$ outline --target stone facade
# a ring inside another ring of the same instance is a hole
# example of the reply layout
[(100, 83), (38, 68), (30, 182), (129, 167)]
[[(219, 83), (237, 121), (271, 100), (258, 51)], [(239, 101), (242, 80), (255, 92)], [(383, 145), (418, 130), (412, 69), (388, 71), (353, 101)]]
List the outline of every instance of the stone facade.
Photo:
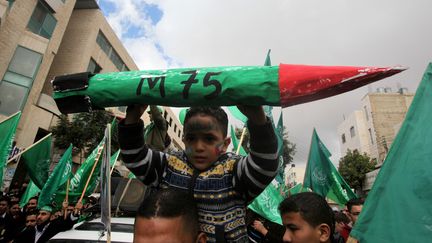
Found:
[[(385, 158), (396, 135), (400, 126), (404, 119), (414, 96), (412, 93), (407, 93), (405, 89), (401, 89), (397, 92), (392, 92), (387, 88), (385, 93), (383, 88), (381, 92), (369, 93), (361, 100), (362, 109), (355, 111), (351, 114), (338, 127), (338, 132), (342, 156), (346, 154), (347, 149), (353, 150), (356, 149), (363, 153), (367, 153), (371, 158), (376, 159), (378, 167), (380, 166)], [(354, 136), (352, 136), (352, 129), (354, 132)]]

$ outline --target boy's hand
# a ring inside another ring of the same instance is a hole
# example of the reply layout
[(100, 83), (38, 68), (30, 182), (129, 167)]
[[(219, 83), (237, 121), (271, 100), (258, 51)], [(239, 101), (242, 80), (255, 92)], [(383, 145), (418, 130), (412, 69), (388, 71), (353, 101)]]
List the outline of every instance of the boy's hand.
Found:
[(134, 104), (136, 105), (132, 105), (128, 106), (126, 112), (125, 125), (128, 125), (137, 123), (140, 121), (141, 117), (147, 108), (148, 105), (144, 105)]
[(262, 106), (257, 106), (241, 105), (237, 105), (238, 109), (247, 117), (249, 121), (256, 125), (263, 125), (266, 123), (267, 119), (263, 109)]

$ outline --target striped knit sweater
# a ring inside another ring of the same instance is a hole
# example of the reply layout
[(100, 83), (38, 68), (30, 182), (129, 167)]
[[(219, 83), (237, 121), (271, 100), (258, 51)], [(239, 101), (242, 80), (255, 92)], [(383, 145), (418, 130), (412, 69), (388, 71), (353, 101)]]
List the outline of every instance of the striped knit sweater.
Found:
[(207, 171), (198, 171), (190, 164), (184, 151), (172, 154), (167, 154), (151, 150), (144, 144), (143, 131), (144, 124), (142, 122), (126, 126), (122, 121), (119, 125), (119, 141), (123, 160), (128, 168), (145, 184), (158, 188), (165, 187), (173, 187), (190, 192), (195, 197), (199, 213), (200, 229), (208, 235), (208, 242), (248, 242), (245, 222), (246, 208), (247, 204), (262, 192), (275, 176), (278, 168), (277, 140), (270, 122), (260, 126), (248, 124), (250, 135), (250, 153), (247, 157), (238, 156), (232, 153), (224, 153)]

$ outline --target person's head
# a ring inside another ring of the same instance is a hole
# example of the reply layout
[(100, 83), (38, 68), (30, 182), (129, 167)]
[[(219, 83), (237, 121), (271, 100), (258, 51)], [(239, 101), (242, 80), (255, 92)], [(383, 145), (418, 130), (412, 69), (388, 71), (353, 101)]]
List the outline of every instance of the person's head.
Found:
[(37, 216), (36, 224), (38, 225), (42, 225), (50, 221), (50, 220), (53, 210), (51, 206), (43, 206), (43, 207), (39, 209), (39, 212)]
[(362, 210), (364, 202), (364, 200), (360, 198), (354, 198), (356, 199), (352, 199), (347, 202), (348, 215), (351, 220), (353, 225), (355, 224)]
[(302, 193), (296, 194), (283, 200), (279, 206), (279, 210), (281, 215), (283, 224), (286, 228), (283, 240), (285, 242), (300, 243), (331, 242), (334, 231), (334, 215), (332, 210), (323, 197), (313, 192), (304, 192)]
[[(153, 121), (153, 117), (150, 109), (151, 109), (149, 105), (147, 112), (149, 116), (150, 121)], [(157, 106), (156, 105), (157, 110), (162, 114), (163, 113), (163, 109), (161, 107)]]
[(9, 208), (9, 202), (10, 204), (9, 198), (5, 196), (1, 196), (0, 199), (0, 213), (1, 215), (7, 212)]
[(10, 214), (13, 216), (19, 215), (20, 211), (20, 208), (19, 203), (14, 203), (12, 204), (11, 205), (10, 210)]
[(135, 221), (134, 243), (153, 242), (155, 243), (162, 242), (183, 243), (206, 242), (206, 235), (199, 231), (198, 215), (196, 206), (193, 198), (188, 194), (172, 189), (161, 189), (149, 195), (143, 202), (139, 208), (137, 214)]
[(216, 161), (221, 154), (225, 153), (230, 141), (227, 137), (227, 132), (228, 120), (227, 115), (224, 110), (219, 107), (191, 107), (185, 115), (183, 141), (185, 145), (188, 158), (194, 167), (199, 170), (206, 170)]
[(37, 216), (37, 212), (35, 211), (33, 211), (28, 214), (27, 215), (25, 221), (25, 226), (28, 227), (34, 227), (36, 226)]
[(67, 210), (66, 208), (67, 214), (71, 214), (74, 210), (74, 205), (68, 205)]
[(54, 221), (55, 220), (61, 216), (61, 211), (57, 211), (53, 213), (51, 213), (50, 221)]
[(342, 212), (335, 212), (335, 231), (339, 232), (339, 233), (343, 231), (344, 226), (349, 224), (350, 222), (349, 218)]
[(27, 211), (30, 211), (36, 209), (38, 201), (38, 198), (37, 197), (33, 197), (28, 201), (27, 206)]

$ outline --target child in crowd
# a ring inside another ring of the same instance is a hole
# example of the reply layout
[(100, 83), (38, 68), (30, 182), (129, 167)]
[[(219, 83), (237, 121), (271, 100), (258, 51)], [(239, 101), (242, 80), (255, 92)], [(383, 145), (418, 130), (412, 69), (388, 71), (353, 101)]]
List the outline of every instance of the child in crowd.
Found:
[(128, 168), (145, 184), (157, 189), (171, 187), (188, 193), (194, 197), (197, 204), (200, 227), (201, 231), (206, 233), (208, 237), (208, 242), (248, 242), (245, 220), (246, 208), (247, 204), (262, 192), (273, 179), (278, 169), (278, 148), (277, 141), (272, 125), (260, 106), (239, 106), (239, 108), (248, 119), (247, 125), (250, 133), (250, 154), (245, 157), (226, 152), (231, 139), (227, 137), (228, 117), (224, 110), (219, 107), (193, 107), (189, 109), (185, 117), (184, 124), (183, 141), (186, 149), (173, 154), (167, 154), (149, 149), (144, 142), (143, 132), (144, 124), (140, 118), (144, 112), (147, 106), (143, 105), (134, 105), (127, 108), (126, 118), (119, 125), (119, 141), (123, 160)]

